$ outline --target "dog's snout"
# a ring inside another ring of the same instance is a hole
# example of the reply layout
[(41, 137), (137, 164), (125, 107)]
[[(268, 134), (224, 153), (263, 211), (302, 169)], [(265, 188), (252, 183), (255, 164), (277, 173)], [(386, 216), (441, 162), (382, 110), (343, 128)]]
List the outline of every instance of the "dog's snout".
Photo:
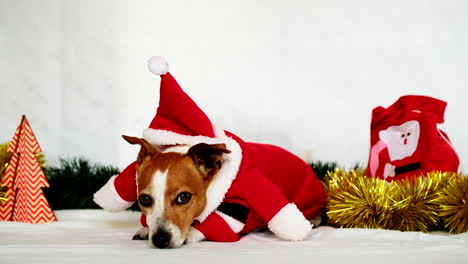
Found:
[(171, 234), (164, 230), (160, 229), (156, 232), (156, 234), (152, 236), (152, 241), (155, 247), (160, 248), (167, 248), (169, 245), (171, 238)]

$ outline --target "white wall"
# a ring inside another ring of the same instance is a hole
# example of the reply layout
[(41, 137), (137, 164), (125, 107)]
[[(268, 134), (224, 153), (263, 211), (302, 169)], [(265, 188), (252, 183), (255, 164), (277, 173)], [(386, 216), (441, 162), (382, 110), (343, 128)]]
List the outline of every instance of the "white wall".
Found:
[(169, 61), (171, 71), (181, 85), (213, 120), (247, 140), (278, 144), (298, 154), (308, 153), (313, 160), (337, 161), (345, 165), (367, 161), (371, 109), (379, 105), (388, 106), (403, 94), (423, 94), (447, 100), (446, 127), (464, 164), (468, 164), (468, 91), (468, 7), (465, 1), (367, 1), (363, 0), (307, 1), (253, 0), (231, 1), (118, 1), (0, 0), (0, 97), (0, 141), (11, 138), (23, 112), (27, 115), (46, 155), (53, 161), (58, 156), (82, 155), (99, 162), (114, 164), (122, 167), (136, 157), (136, 147), (128, 145), (120, 138), (120, 134), (139, 135), (149, 124), (157, 108), (159, 78), (147, 72), (146, 59), (152, 55), (164, 55)]

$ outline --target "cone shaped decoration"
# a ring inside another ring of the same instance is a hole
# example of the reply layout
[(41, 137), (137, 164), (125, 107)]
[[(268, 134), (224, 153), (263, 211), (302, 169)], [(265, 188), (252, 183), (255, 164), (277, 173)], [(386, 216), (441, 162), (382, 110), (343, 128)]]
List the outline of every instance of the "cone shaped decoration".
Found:
[(7, 187), (5, 197), (6, 201), (0, 204), (0, 220), (7, 221), (16, 221), (30, 223), (40, 223), (53, 222), (57, 221), (42, 191), (42, 187), (49, 187), (48, 182), (36, 157), (35, 153), (41, 152), (40, 147), (25, 116), (23, 116), (21, 122), (16, 131), (8, 147), (8, 152), (12, 152), (12, 157), (2, 177), (1, 185)]

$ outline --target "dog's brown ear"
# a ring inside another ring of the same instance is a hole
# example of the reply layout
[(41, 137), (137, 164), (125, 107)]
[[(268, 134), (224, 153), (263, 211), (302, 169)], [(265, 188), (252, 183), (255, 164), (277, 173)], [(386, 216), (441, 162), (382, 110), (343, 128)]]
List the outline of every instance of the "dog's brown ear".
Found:
[(129, 143), (133, 145), (138, 144), (142, 147), (141, 148), (137, 158), (137, 163), (142, 164), (145, 159), (158, 153), (160, 153), (159, 152), (156, 147), (149, 143), (149, 142), (142, 138), (133, 137), (124, 135), (121, 136)]
[(227, 153), (231, 153), (231, 151), (227, 149), (225, 144), (211, 144), (201, 143), (193, 146), (188, 150), (187, 155), (190, 156), (198, 170), (205, 175), (207, 180), (209, 180), (221, 169), (223, 160), (222, 159), (223, 154)]

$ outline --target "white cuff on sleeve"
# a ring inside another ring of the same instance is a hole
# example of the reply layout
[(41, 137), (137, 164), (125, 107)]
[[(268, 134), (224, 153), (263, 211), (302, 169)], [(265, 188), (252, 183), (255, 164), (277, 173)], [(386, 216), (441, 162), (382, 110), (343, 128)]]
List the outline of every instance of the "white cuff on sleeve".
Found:
[(125, 200), (120, 197), (116, 190), (114, 182), (117, 175), (113, 175), (109, 180), (104, 186), (95, 193), (94, 192), (93, 198), (94, 202), (104, 209), (111, 212), (117, 212), (122, 211), (130, 207), (134, 203)]
[(268, 222), (268, 226), (270, 230), (278, 236), (283, 239), (294, 241), (299, 241), (304, 239), (309, 234), (312, 229), (310, 222), (306, 219), (302, 213), (294, 203), (290, 203), (285, 206)]
[(219, 211), (216, 211), (216, 212), (220, 217), (224, 219), (224, 220), (229, 226), (234, 233), (238, 233), (242, 231), (245, 225), (245, 224), (230, 216), (223, 213)]

